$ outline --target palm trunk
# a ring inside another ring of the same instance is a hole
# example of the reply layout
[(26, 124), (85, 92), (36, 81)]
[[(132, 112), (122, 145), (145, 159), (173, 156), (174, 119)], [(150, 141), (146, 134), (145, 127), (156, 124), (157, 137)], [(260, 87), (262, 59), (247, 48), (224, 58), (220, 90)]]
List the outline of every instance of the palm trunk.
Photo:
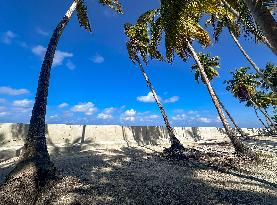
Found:
[(226, 108), (223, 104), (219, 98), (215, 92), (215, 94), (216, 96), (220, 105), (224, 111), (231, 121), (234, 126), (235, 126), (236, 130), (240, 133), (241, 137), (246, 138), (247, 138), (246, 132), (245, 134), (242, 129), (237, 125), (234, 119)]
[(267, 112), (266, 112), (257, 105), (253, 99), (249, 97), (249, 101), (257, 108), (255, 109), (259, 109), (259, 110), (264, 116), (266, 120), (270, 122), (271, 125), (270, 124), (270, 128), (272, 126), (275, 127), (274, 123), (271, 118), (268, 114)]
[[(251, 27), (246, 23), (243, 25), (251, 32), (255, 35), (257, 35), (258, 38), (270, 48), (271, 48), (270, 44), (264, 35), (262, 35), (259, 33), (258, 33), (256, 28)], [(224, 0), (221, 0), (221, 1), (226, 9), (230, 12), (238, 19), (240, 18), (240, 13), (233, 8), (229, 3)]]
[(268, 41), (269, 41), (271, 50), (277, 55), (277, 24), (274, 18), (266, 7), (262, 5), (262, 1), (258, 0), (244, 0), (244, 1), (247, 6), (256, 22), (260, 27)]
[(244, 154), (253, 158), (256, 158), (256, 155), (250, 148), (243, 144), (243, 142), (233, 133), (225, 116), (220, 106), (220, 104), (212, 87), (208, 78), (206, 74), (203, 66), (197, 54), (189, 41), (187, 39), (187, 44), (189, 49), (199, 68), (199, 70), (201, 74), (201, 76), (205, 83), (207, 87), (209, 93), (214, 104), (216, 108), (223, 125), (223, 126), (225, 129), (227, 135), (230, 139), (236, 151), (236, 152)]
[(256, 106), (254, 104), (254, 109), (256, 116), (261, 123), (270, 135), (271, 134), (272, 134), (271, 130), (268, 129), (268, 128), (259, 116), (257, 110)]
[(272, 83), (272, 82), (269, 81), (260, 70), (260, 69), (254, 62), (246, 52), (241, 45), (238, 40), (232, 32), (230, 30), (230, 33), (234, 41), (242, 53), (245, 57), (255, 70), (257, 73), (263, 80), (271, 89), (273, 92), (277, 94), (277, 90)]
[[(47, 148), (45, 133), (46, 129), (45, 121), (46, 109), (51, 68), (57, 46), (60, 38), (73, 13), (75, 10), (79, 0), (74, 0), (71, 6), (55, 29), (50, 40), (41, 69), (34, 106), (32, 112), (29, 129), (23, 151), (23, 155), (20, 161), (8, 176), (6, 181), (8, 185), (17, 181), (16, 186), (28, 187), (17, 196), (15, 196), (17, 192), (12, 195), (14, 197), (22, 197), (27, 200), (26, 204), (33, 204), (32, 201), (35, 201), (39, 189), (46, 184), (48, 180), (56, 176), (55, 168), (50, 158)], [(24, 200), (21, 204), (25, 204)], [(21, 188), (17, 190), (20, 192)]]
[(154, 88), (151, 83), (149, 78), (146, 73), (141, 63), (139, 61), (139, 66), (142, 73), (145, 79), (147, 84), (150, 89), (157, 104), (159, 108), (166, 126), (170, 138), (171, 146), (174, 147), (183, 147), (180, 142), (176, 137), (174, 133), (174, 129), (172, 128), (168, 119), (168, 117), (164, 108), (157, 94), (156, 93)]

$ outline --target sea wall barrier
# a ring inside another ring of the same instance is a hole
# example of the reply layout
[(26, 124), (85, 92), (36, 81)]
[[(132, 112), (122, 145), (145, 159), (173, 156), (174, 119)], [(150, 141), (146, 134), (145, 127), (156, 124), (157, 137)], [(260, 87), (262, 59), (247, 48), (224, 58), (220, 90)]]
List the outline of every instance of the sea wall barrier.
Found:
[[(104, 147), (121, 146), (155, 146), (157, 145), (165, 147), (169, 145), (168, 135), (165, 127), (159, 126), (130, 126), (108, 125), (76, 125), (54, 124), (50, 124), (46, 126), (46, 134), (48, 146), (51, 153), (60, 147), (71, 148), (90, 146), (100, 146)], [(0, 160), (2, 159), (20, 155), (28, 130), (28, 125), (24, 124), (13, 124), (5, 123), (0, 125)], [(194, 142), (210, 142), (215, 141), (223, 142), (228, 140), (223, 128), (209, 127), (175, 127), (176, 137), (184, 144)], [(252, 128), (243, 128), (244, 132), (250, 135), (258, 135), (265, 130), (262, 129)]]

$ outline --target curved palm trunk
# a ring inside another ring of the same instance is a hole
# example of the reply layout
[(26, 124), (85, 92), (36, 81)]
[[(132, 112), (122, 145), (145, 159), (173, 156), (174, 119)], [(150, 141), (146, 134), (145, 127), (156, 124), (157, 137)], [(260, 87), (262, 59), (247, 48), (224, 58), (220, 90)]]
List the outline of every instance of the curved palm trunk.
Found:
[(245, 134), (242, 129), (237, 125), (234, 119), (226, 108), (223, 104), (220, 99), (215, 92), (215, 95), (217, 98), (220, 105), (224, 111), (231, 121), (233, 125), (234, 125), (236, 129), (240, 134), (243, 138), (247, 138), (246, 132)]
[[(254, 62), (246, 52), (241, 45), (238, 40), (232, 32), (230, 30), (230, 33), (234, 41), (242, 53), (252, 66), (260, 77), (261, 77), (266, 84), (270, 87), (273, 92), (277, 94), (277, 88), (273, 86), (272, 82), (269, 81), (260, 70), (260, 69)], [(276, 35), (277, 37), (277, 32)]]
[(264, 6), (262, 4), (260, 0), (244, 0), (244, 1), (254, 18), (256, 22), (260, 27), (268, 41), (269, 41), (271, 50), (277, 55), (277, 24), (274, 18), (271, 14), (269, 10)]
[(177, 148), (183, 148), (182, 144), (180, 142), (176, 137), (174, 133), (174, 129), (172, 128), (170, 124), (165, 110), (160, 100), (159, 99), (158, 95), (156, 93), (154, 88), (151, 83), (149, 78), (146, 73), (141, 63), (139, 61), (139, 66), (142, 73), (146, 81), (148, 86), (150, 89), (157, 104), (159, 108), (166, 126), (170, 138), (171, 146)]
[(209, 80), (205, 72), (204, 68), (199, 59), (197, 55), (197, 54), (189, 41), (187, 39), (187, 44), (190, 51), (193, 57), (198, 65), (202, 78), (204, 81), (207, 87), (209, 93), (214, 104), (216, 108), (223, 125), (223, 126), (225, 129), (227, 135), (230, 139), (236, 151), (236, 152), (248, 155), (249, 156), (252, 158), (257, 158), (256, 154), (248, 147), (242, 143), (242, 141), (233, 133), (225, 116), (220, 106), (220, 104), (211, 85)]
[[(221, 1), (226, 9), (230, 12), (238, 19), (240, 18), (240, 13), (237, 11), (232, 7), (231, 6), (229, 3), (224, 0), (221, 0)], [(270, 48), (271, 48), (271, 45), (270, 44), (264, 35), (258, 35), (258, 36), (262, 41), (264, 43)], [(256, 29), (251, 27), (247, 24), (244, 24), (244, 26), (254, 34), (256, 33)]]
[(46, 184), (48, 180), (56, 177), (56, 170), (50, 158), (47, 148), (45, 133), (46, 129), (45, 121), (46, 109), (51, 68), (57, 46), (60, 38), (73, 13), (75, 10), (79, 0), (74, 0), (71, 6), (55, 29), (49, 43), (44, 59), (39, 77), (37, 91), (35, 101), (32, 112), (29, 129), (23, 151), (23, 155), (20, 161), (16, 166), (14, 170), (11, 171), (6, 180), (7, 186), (19, 186), (19, 189), (12, 189), (19, 191), (14, 193), (9, 197), (16, 198), (20, 197), (22, 204), (35, 204), (36, 198), (40, 188)]

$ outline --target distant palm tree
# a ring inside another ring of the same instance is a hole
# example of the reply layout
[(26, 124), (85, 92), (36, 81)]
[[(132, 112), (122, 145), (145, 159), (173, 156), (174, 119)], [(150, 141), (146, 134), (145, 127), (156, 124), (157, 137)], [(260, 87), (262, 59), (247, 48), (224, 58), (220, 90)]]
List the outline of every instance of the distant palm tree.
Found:
[(236, 44), (240, 50), (241, 52), (245, 57), (257, 73), (263, 80), (271, 89), (273, 92), (277, 94), (277, 89), (273, 84), (273, 83), (268, 80), (264, 75), (262, 71), (260, 69), (250, 57), (243, 48), (241, 44), (239, 42), (237, 38), (231, 30), (230, 29), (230, 34)]
[[(35, 101), (32, 112), (29, 129), (23, 151), (23, 155), (20, 162), (16, 165), (15, 169), (11, 171), (7, 178), (8, 183), (14, 181), (11, 179), (23, 178), (22, 183), (32, 180), (34, 184), (30, 185), (30, 189), (38, 189), (46, 183), (50, 179), (56, 176), (55, 168), (50, 158), (47, 148), (45, 133), (46, 129), (45, 120), (50, 74), (53, 61), (58, 44), (64, 30), (76, 9), (80, 25), (91, 33), (91, 29), (87, 14), (87, 8), (85, 5), (84, 0), (74, 0), (64, 16), (55, 29), (50, 40), (42, 65), (39, 77)], [(117, 0), (98, 0), (102, 4), (106, 4), (118, 11), (121, 12), (121, 7)], [(34, 196), (28, 198), (31, 200), (25, 203), (27, 204), (32, 204), (31, 198), (36, 196), (34, 191)], [(26, 190), (27, 194), (31, 190)]]

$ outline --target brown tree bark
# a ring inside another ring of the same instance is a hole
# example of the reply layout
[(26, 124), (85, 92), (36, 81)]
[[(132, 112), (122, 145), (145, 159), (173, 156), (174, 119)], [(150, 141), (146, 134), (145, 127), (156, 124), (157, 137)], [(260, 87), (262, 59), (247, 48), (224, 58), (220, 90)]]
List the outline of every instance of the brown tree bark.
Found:
[[(264, 75), (261, 71), (260, 69), (250, 57), (243, 48), (234, 34), (230, 31), (230, 35), (231, 35), (234, 41), (242, 53), (245, 57), (255, 70), (256, 72), (263, 80), (271, 89), (273, 92), (277, 94), (277, 88), (273, 86), (272, 82), (269, 81)], [(276, 34), (277, 36), (277, 33)]]
[(168, 119), (168, 117), (164, 108), (157, 94), (156, 93), (154, 88), (142, 65), (139, 61), (139, 66), (142, 73), (146, 81), (146, 82), (152, 93), (157, 105), (158, 105), (159, 108), (166, 126), (166, 127), (168, 131), (169, 137), (170, 137), (171, 147), (183, 149), (183, 147), (179, 140), (176, 137), (174, 131), (174, 129), (172, 128)]
[(55, 52), (60, 38), (73, 13), (76, 9), (79, 0), (74, 0), (67, 12), (55, 29), (50, 40), (42, 65), (39, 77), (35, 101), (32, 112), (29, 129), (23, 150), (23, 154), (19, 162), (13, 170), (8, 174), (5, 184), (0, 188), (1, 202), (5, 201), (8, 204), (35, 204), (39, 192), (46, 184), (50, 180), (56, 178), (56, 170), (53, 163), (50, 158), (47, 148), (45, 133), (46, 129), (45, 120), (50, 74)]
[(206, 74), (203, 66), (197, 54), (191, 44), (189, 40), (187, 40), (187, 44), (188, 48), (192, 55), (192, 56), (198, 65), (201, 76), (204, 81), (213, 102), (216, 108), (224, 128), (228, 137), (230, 138), (231, 142), (235, 149), (237, 153), (243, 154), (255, 159), (257, 159), (257, 156), (255, 152), (254, 152), (239, 139), (232, 131), (230, 126), (220, 106), (220, 104), (212, 87), (208, 78)]

